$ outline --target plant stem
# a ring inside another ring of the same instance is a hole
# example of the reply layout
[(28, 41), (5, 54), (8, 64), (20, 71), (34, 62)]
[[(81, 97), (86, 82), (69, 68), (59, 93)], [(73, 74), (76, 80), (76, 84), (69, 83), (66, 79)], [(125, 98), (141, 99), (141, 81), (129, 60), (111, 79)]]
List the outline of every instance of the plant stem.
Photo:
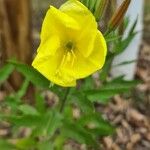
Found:
[(63, 99), (62, 100), (60, 107), (60, 113), (62, 113), (64, 109), (66, 103), (70, 90), (70, 88), (68, 88), (67, 87), (66, 92)]

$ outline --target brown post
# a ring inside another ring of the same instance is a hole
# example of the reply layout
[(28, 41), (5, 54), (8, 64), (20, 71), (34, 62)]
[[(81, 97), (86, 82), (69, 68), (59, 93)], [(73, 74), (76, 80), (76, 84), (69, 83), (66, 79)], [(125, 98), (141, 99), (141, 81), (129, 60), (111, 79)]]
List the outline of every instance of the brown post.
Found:
[[(31, 29), (31, 17), (30, 0), (0, 0), (0, 34), (2, 41), (2, 48), (3, 50), (2, 55), (3, 61), (7, 60), (13, 57), (22, 62), (30, 64), (29, 63), (31, 62), (32, 54), (32, 48)], [(22, 81), (21, 77), (18, 73), (14, 73), (11, 78), (11, 83), (14, 88), (18, 88), (20, 85)]]

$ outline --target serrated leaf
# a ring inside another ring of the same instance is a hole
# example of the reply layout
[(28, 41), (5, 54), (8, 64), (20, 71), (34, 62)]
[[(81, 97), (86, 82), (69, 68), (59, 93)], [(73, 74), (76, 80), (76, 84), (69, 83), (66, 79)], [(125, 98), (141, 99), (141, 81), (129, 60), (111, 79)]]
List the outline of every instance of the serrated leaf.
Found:
[(104, 104), (108, 102), (110, 98), (117, 94), (119, 94), (123, 93), (128, 92), (133, 88), (140, 82), (135, 80), (133, 81), (129, 81), (121, 80), (119, 77), (118, 80), (114, 79), (116, 80), (107, 83), (99, 89), (93, 90), (89, 90), (84, 92), (86, 93), (88, 99), (92, 101), (92, 102), (95, 101), (99, 102)]
[(20, 72), (22, 74), (30, 81), (35, 85), (38, 87), (49, 88), (50, 81), (47, 79), (41, 74), (32, 67), (25, 64), (23, 64), (13, 61), (9, 61), (10, 64), (14, 65), (18, 72)]
[(7, 64), (3, 66), (0, 70), (0, 84), (4, 82), (9, 76), (13, 71), (14, 70), (14, 66), (11, 64)]
[(117, 90), (119, 92), (125, 92), (130, 90), (136, 86), (136, 85), (140, 83), (140, 81), (136, 80), (130, 80), (132, 81), (124, 80), (120, 80), (114, 79), (116, 80), (113, 80), (107, 83), (100, 89), (105, 90), (111, 91), (109, 90), (115, 90), (116, 91)]
[(114, 96), (114, 95), (118, 93), (119, 92), (114, 91), (100, 90), (88, 90), (90, 91), (86, 91), (87, 98), (92, 102), (99, 102), (103, 104), (107, 104), (110, 100), (110, 98)]

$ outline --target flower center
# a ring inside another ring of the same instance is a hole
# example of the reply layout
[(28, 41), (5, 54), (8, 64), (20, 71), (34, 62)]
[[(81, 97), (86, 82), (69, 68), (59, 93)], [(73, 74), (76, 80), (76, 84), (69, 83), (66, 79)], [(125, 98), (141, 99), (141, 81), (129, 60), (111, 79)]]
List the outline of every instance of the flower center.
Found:
[(67, 62), (70, 62), (72, 67), (74, 65), (74, 61), (76, 57), (74, 52), (75, 48), (74, 43), (72, 41), (68, 41), (65, 45), (64, 49), (65, 49), (63, 58), (62, 59), (61, 66), (65, 65)]
[(64, 53), (60, 64), (56, 72), (56, 76), (58, 76), (60, 72), (61, 68), (62, 67), (66, 65), (68, 62), (71, 66), (72, 67), (73, 67), (76, 57), (75, 52), (74, 54), (75, 47), (73, 42), (72, 41), (68, 41), (64, 46)]
[(74, 45), (73, 42), (69, 41), (66, 45), (67, 50), (69, 50), (70, 51), (74, 49)]

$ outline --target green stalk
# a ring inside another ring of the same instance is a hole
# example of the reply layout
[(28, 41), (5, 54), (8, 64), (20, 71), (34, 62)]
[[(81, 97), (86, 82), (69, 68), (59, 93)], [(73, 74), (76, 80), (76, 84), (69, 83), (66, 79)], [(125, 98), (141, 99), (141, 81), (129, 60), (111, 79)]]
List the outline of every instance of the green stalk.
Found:
[(63, 99), (62, 99), (60, 107), (60, 113), (62, 113), (64, 109), (66, 102), (67, 101), (70, 90), (70, 88), (67, 88)]
[(97, 0), (90, 0), (89, 9), (94, 15), (95, 7)]
[(98, 23), (100, 19), (101, 19), (105, 9), (107, 5), (108, 0), (97, 0), (95, 7), (95, 10), (94, 15), (96, 19), (96, 20)]

